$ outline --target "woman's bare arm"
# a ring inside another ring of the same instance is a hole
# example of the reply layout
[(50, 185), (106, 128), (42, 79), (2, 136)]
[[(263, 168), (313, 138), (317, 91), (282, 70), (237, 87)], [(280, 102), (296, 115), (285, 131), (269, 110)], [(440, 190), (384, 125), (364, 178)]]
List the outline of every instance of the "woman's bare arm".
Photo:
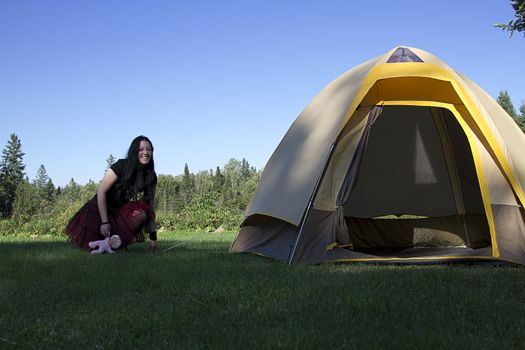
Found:
[(101, 182), (98, 189), (97, 194), (97, 201), (99, 212), (101, 218), (101, 222), (107, 224), (102, 224), (100, 228), (101, 234), (106, 237), (109, 236), (111, 229), (109, 224), (109, 220), (107, 208), (107, 202), (106, 195), (109, 190), (117, 180), (118, 178), (112, 169), (108, 169)]

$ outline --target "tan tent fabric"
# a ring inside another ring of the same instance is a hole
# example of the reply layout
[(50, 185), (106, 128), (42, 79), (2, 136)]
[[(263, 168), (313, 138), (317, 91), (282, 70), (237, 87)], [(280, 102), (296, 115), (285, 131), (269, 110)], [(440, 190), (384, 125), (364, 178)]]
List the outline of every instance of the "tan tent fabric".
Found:
[(346, 175), (350, 161), (355, 151), (367, 121), (370, 107), (362, 107), (357, 110), (354, 116), (341, 133), (331, 161), (326, 169), (324, 178), (314, 204), (315, 208), (322, 210), (335, 210), (336, 206), (336, 200), (337, 194)]
[[(296, 119), (267, 163), (256, 191), (245, 213), (245, 218), (230, 251), (255, 253), (294, 263), (316, 263), (330, 261), (436, 261), (455, 259), (497, 259), (525, 264), (524, 182), (525, 178), (525, 137), (512, 119), (485, 91), (432, 54), (413, 47), (396, 47), (385, 54), (349, 70), (324, 88)], [(373, 106), (381, 106), (380, 114), (372, 125), (367, 123)]]
[(505, 154), (511, 164), (513, 173), (518, 177), (521, 190), (523, 192), (524, 190), (522, 186), (525, 182), (525, 152), (523, 152), (523, 144), (525, 141), (525, 136), (521, 130), (512, 119), (508, 115), (499, 104), (475, 83), (462, 75), (463, 82), (468, 86), (478, 99), (484, 110), (491, 119), (504, 140)]
[(360, 83), (375, 64), (375, 60), (371, 60), (351, 70), (331, 83), (310, 103), (296, 120), (274, 152), (265, 167), (272, 171), (265, 171), (258, 185), (257, 195), (252, 198), (245, 213), (245, 217), (256, 214), (263, 214), (280, 218), (295, 225), (299, 224), (305, 207), (309, 199), (333, 141), (337, 138), (337, 133), (356, 92), (359, 88)]

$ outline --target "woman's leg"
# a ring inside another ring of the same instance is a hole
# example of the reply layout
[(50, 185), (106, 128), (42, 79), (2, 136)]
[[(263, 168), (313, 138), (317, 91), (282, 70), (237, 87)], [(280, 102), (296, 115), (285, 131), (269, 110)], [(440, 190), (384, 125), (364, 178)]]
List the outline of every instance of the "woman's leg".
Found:
[(145, 240), (142, 230), (146, 226), (148, 221), (148, 217), (145, 211), (141, 209), (135, 209), (131, 214), (131, 218), (129, 222), (130, 224), (130, 228), (137, 234), (133, 238), (129, 243), (130, 244), (136, 243), (137, 241), (141, 242)]
[(154, 219), (154, 213), (149, 210), (149, 206), (143, 203), (135, 203), (131, 202), (126, 204), (117, 211), (114, 216), (114, 225), (112, 224), (112, 234), (120, 235), (123, 247), (135, 241), (140, 242), (144, 241), (144, 228), (150, 220)]

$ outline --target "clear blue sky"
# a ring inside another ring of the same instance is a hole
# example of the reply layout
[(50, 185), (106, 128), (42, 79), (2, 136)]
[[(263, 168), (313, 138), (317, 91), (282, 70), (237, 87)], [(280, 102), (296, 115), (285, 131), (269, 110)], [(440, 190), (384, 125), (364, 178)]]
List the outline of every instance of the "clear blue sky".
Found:
[(98, 182), (103, 174), (108, 156), (123, 157), (132, 138), (143, 133), (154, 142), (157, 173), (180, 175), (186, 162), (192, 172), (222, 167), (230, 158), (245, 159), (258, 169), (262, 168), (292, 122), (313, 97), (328, 83), (357, 64), (380, 55), (398, 45), (414, 46), (435, 54), (455, 69), (475, 81), (495, 98), (501, 90), (508, 90), (517, 109), (525, 96), (525, 37), (517, 32), (510, 40), (507, 33), (493, 27), (494, 23), (507, 21), (515, 16), (509, 1), (450, 0), (446, 1), (308, 1), (266, 0), (262, 1), (90, 0), (2, 0), (0, 5), (0, 146), (4, 149), (12, 132), (21, 139), (28, 178), (34, 180), (38, 167), (43, 164), (55, 185), (65, 186), (71, 178), (82, 185), (90, 179)]

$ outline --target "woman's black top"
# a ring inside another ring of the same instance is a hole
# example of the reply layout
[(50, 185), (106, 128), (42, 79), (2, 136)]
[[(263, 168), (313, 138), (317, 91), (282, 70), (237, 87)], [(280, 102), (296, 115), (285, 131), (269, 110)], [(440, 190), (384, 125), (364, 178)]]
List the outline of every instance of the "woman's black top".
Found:
[[(120, 159), (109, 167), (115, 173), (118, 178), (116, 182), (107, 193), (106, 198), (108, 211), (113, 212), (120, 208), (124, 204), (131, 201), (141, 201), (147, 199), (150, 194), (144, 192), (145, 173), (140, 168), (136, 174), (134, 183), (127, 186), (128, 188), (124, 190), (119, 188), (122, 183), (126, 169), (129, 163), (129, 159)], [(157, 177), (155, 173), (154, 174), (153, 188), (157, 183)]]

